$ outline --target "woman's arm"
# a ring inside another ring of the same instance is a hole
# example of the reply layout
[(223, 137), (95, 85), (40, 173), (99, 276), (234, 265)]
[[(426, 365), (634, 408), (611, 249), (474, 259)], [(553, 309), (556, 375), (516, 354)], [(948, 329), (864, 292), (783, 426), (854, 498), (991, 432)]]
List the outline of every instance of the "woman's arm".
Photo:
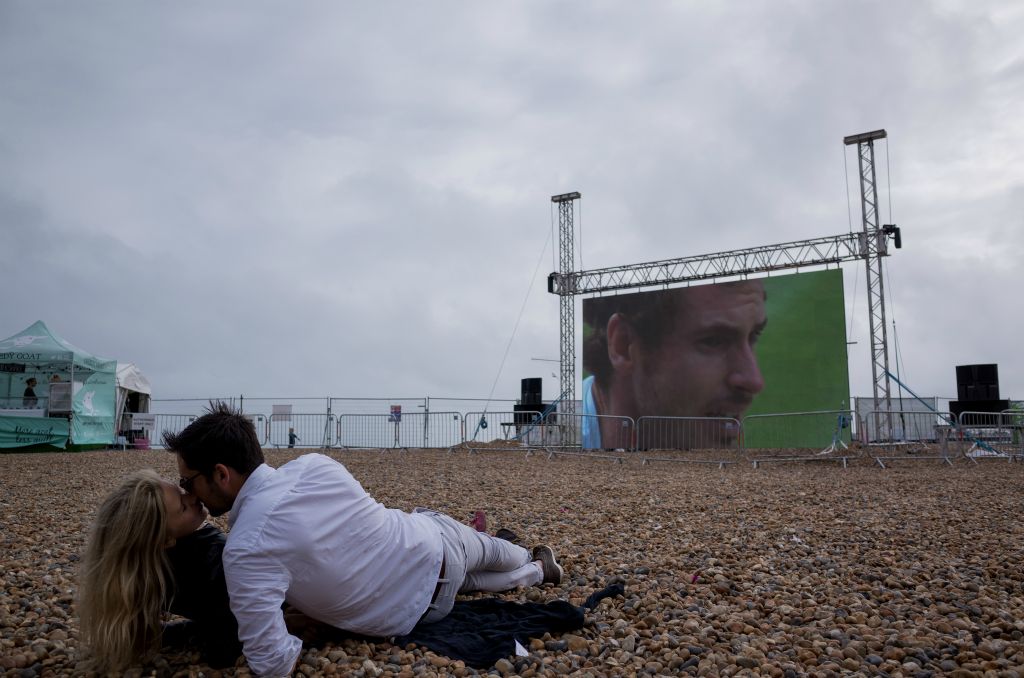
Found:
[(199, 645), (206, 661), (215, 667), (233, 665), (243, 649), (238, 638), (237, 623), (230, 607), (221, 555), (227, 537), (213, 525), (205, 524), (193, 534), (179, 540), (168, 552), (173, 582), (173, 593), (166, 607), (170, 612), (190, 620), (185, 637)]

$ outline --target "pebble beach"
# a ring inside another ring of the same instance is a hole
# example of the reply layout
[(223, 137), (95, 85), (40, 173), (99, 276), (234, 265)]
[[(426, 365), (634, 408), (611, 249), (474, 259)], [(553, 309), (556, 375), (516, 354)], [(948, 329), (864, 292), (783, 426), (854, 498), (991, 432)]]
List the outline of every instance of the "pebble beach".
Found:
[[(907, 457), (878, 466), (869, 458), (851, 459), (846, 468), (837, 462), (752, 464), (743, 458), (727, 465), (685, 463), (696, 456), (670, 452), (645, 465), (640, 455), (608, 458), (545, 455), (498, 449), (331, 451), (378, 500), (393, 508), (432, 507), (468, 523), (476, 511), (485, 511), (489, 531), (510, 528), (527, 544), (549, 543), (566, 570), (563, 583), (503, 593), (507, 600), (582, 602), (593, 592), (615, 582), (625, 585), (625, 595), (603, 600), (578, 632), (530, 639), (525, 657), (511, 656), (488, 668), (473, 668), (420, 647), (346, 640), (305, 647), (299, 669), (301, 675), (376, 676), (564, 676), (694, 675), (705, 676), (1024, 676), (1024, 464), (1001, 459), (940, 461)], [(150, 466), (172, 481), (177, 478), (173, 455), (156, 450), (0, 454), (0, 675), (24, 678), (91, 674), (79, 636), (75, 603), (77, 566), (96, 506), (126, 472)], [(198, 653), (162, 654), (131, 670), (129, 676), (250, 676), (242, 657), (233, 668), (215, 670), (201, 663)], [(268, 464), (276, 466), (310, 450), (266, 450)]]

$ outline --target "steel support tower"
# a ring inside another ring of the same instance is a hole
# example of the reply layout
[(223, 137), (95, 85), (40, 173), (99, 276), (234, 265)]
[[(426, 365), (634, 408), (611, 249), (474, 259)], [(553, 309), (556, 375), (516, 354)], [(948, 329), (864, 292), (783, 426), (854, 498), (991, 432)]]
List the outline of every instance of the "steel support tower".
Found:
[[(900, 229), (894, 225), (878, 226), (873, 147), (871, 141), (887, 136), (884, 130), (844, 138), (844, 144), (859, 144), (861, 152), (861, 189), (864, 218), (863, 231), (732, 251), (581, 271), (573, 271), (573, 202), (581, 196), (576, 192), (551, 197), (559, 206), (560, 270), (548, 276), (548, 292), (560, 296), (561, 384), (564, 402), (575, 408), (575, 327), (573, 297), (577, 295), (734, 277), (805, 267), (837, 265), (847, 261), (864, 260), (867, 265), (872, 338), (872, 367), (876, 411), (882, 398), (889, 404), (888, 357), (881, 264), (881, 258), (889, 255), (888, 243), (891, 238), (898, 250), (902, 245)], [(892, 423), (890, 414), (886, 438), (891, 437)]]
[[(575, 348), (575, 292), (568, 290), (560, 294), (560, 412), (571, 415), (565, 418), (572, 422), (575, 411), (575, 365), (576, 361)], [(572, 279), (574, 266), (574, 216), (575, 202), (581, 198), (579, 191), (552, 196), (551, 201), (557, 205), (559, 217), (559, 275), (567, 279)], [(576, 445), (575, 426), (561, 426), (561, 444), (566, 445)]]
[(865, 262), (868, 305), (871, 339), (871, 349), (873, 388), (873, 411), (884, 411), (888, 413), (884, 420), (876, 423), (879, 428), (877, 432), (882, 440), (893, 440), (893, 425), (885, 313), (882, 257), (886, 255), (887, 241), (883, 238), (871, 237), (878, 228), (878, 209), (874, 146), (874, 140), (887, 138), (887, 132), (883, 129), (845, 137), (844, 145), (857, 145), (863, 228), (866, 250)]

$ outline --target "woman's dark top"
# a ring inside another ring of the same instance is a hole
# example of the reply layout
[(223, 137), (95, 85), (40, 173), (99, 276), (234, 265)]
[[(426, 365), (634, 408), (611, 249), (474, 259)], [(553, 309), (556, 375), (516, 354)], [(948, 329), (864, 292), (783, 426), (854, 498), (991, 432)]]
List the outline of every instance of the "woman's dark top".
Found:
[(231, 666), (241, 653), (242, 647), (238, 637), (236, 620), (230, 608), (221, 556), (226, 542), (226, 535), (213, 525), (205, 524), (193, 534), (178, 540), (167, 552), (173, 580), (172, 598), (165, 607), (172, 613), (188, 619), (189, 623), (167, 626), (164, 631), (164, 645), (172, 645), (196, 643), (211, 666)]

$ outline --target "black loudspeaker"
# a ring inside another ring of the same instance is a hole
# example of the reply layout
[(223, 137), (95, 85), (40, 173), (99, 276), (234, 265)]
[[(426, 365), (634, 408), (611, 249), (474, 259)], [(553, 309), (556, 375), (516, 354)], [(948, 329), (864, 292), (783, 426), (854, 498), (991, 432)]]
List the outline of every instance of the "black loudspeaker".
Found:
[(520, 403), (526, 405), (539, 405), (542, 401), (542, 378), (523, 378), (521, 381), (521, 396)]
[(985, 401), (999, 401), (998, 364), (956, 365), (958, 400), (962, 402)]

